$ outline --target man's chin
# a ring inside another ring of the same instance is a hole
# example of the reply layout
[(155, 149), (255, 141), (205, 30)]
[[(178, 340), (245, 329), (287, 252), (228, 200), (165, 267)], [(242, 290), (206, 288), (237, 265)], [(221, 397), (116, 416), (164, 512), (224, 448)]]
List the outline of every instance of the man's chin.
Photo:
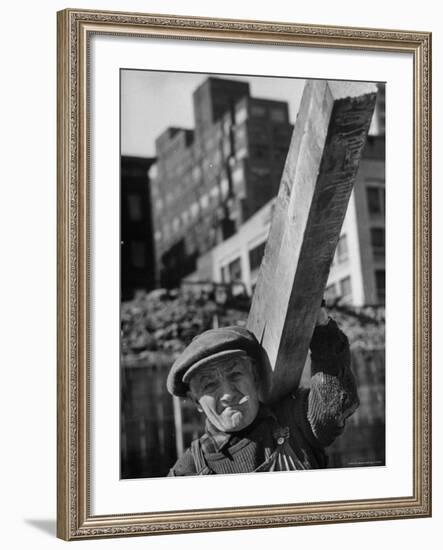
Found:
[(235, 410), (237, 411), (229, 412), (229, 417), (225, 423), (225, 432), (236, 432), (241, 430), (247, 427), (250, 422), (247, 422), (246, 415), (241, 411)]
[(241, 415), (242, 414), (237, 411), (228, 411), (224, 410), (222, 415), (219, 415), (219, 422), (223, 427), (223, 431), (228, 431), (228, 428), (232, 428), (230, 427), (237, 425), (241, 419)]

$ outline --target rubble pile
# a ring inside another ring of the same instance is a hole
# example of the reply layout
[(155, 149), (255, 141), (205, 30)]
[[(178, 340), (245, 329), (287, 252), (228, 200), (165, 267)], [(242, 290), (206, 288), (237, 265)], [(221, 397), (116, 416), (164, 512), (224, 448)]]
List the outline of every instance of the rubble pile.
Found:
[[(171, 290), (159, 289), (149, 293), (139, 292), (132, 301), (123, 302), (121, 306), (121, 356), (124, 361), (150, 361), (161, 356), (168, 362), (180, 353), (196, 335), (208, 329), (218, 326), (236, 325), (245, 326), (248, 312), (244, 299), (220, 304), (210, 292), (192, 292), (181, 289)], [(357, 308), (336, 304), (328, 308), (328, 311), (347, 335), (352, 349), (383, 349), (385, 344), (385, 328), (384, 309), (376, 308)]]

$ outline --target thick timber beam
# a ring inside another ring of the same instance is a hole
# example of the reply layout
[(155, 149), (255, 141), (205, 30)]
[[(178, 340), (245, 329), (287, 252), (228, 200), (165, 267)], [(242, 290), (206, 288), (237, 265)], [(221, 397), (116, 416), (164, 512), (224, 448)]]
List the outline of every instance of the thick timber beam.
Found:
[(247, 325), (261, 343), (266, 354), (262, 396), (265, 401), (273, 401), (297, 387), (306, 359), (313, 330), (344, 218), (374, 109), (377, 91), (375, 84), (309, 80), (305, 86), (274, 209), (270, 232), (256, 286)]

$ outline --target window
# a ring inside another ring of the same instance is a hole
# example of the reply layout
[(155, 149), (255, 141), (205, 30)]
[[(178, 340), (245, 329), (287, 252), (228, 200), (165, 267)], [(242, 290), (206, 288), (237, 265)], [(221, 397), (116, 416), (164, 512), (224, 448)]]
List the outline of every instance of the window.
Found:
[(266, 108), (262, 105), (256, 104), (252, 104), (251, 107), (251, 117), (264, 117), (266, 114)]
[(189, 220), (189, 214), (188, 210), (184, 210), (181, 215), (182, 219), (183, 225), (187, 225)]
[(201, 174), (201, 170), (199, 166), (194, 166), (192, 173), (192, 177), (194, 182), (196, 182), (196, 183), (200, 181)]
[(250, 128), (248, 134), (248, 139), (251, 144), (266, 145), (271, 141), (270, 138), (269, 129), (267, 123), (261, 123), (255, 122)]
[(244, 175), (243, 172), (243, 167), (240, 165), (235, 168), (233, 172), (233, 183), (235, 184), (239, 184), (243, 182)]
[(351, 301), (352, 295), (351, 280), (350, 276), (349, 276), (340, 280), (339, 284), (340, 286), (340, 290), (341, 302), (345, 302), (349, 303)]
[(245, 125), (241, 125), (236, 128), (235, 135), (235, 139), (237, 144), (244, 144), (246, 140), (246, 127)]
[(190, 210), (191, 214), (191, 216), (195, 218), (197, 216), (199, 209), (197, 202), (194, 202), (191, 206)]
[(168, 223), (165, 223), (163, 227), (163, 231), (164, 239), (167, 240), (169, 239), (170, 235), (170, 227)]
[(285, 110), (282, 108), (272, 108), (271, 111), (270, 116), (272, 121), (275, 122), (279, 123), (283, 123), (286, 121)]
[(347, 236), (345, 235), (341, 235), (338, 242), (336, 254), (338, 263), (342, 263), (348, 260), (348, 253)]
[(241, 105), (243, 106), (237, 107), (235, 114), (235, 122), (237, 126), (247, 119), (247, 108), (245, 104)]
[(131, 253), (132, 265), (136, 268), (144, 268), (146, 263), (145, 247), (145, 243), (141, 241), (131, 241)]
[(214, 149), (215, 143), (216, 138), (214, 134), (206, 138), (205, 148), (207, 151), (211, 151)]
[(267, 167), (261, 167), (255, 166), (250, 168), (250, 172), (255, 176), (262, 178), (270, 177), (270, 169)]
[(275, 143), (272, 151), (273, 159), (279, 161), (286, 158), (286, 156), (288, 152), (288, 147), (284, 146), (284, 147), (275, 146)]
[(230, 262), (228, 266), (230, 281), (231, 282), (241, 281), (242, 275), (241, 264), (241, 260), (242, 259), (238, 258), (231, 262)]
[(384, 214), (385, 208), (385, 189), (381, 187), (369, 186), (366, 189), (368, 207), (368, 211), (370, 215)]
[(249, 253), (249, 257), (250, 267), (251, 271), (252, 271), (260, 267), (264, 253), (265, 246), (266, 242), (263, 242), (250, 250)]
[(241, 125), (241, 126), (237, 128), (235, 135), (235, 146), (236, 156), (238, 155), (238, 151), (244, 149), (246, 149), (247, 138), (246, 137), (246, 127), (245, 125)]
[(185, 189), (185, 190), (189, 189), (192, 185), (192, 181), (191, 174), (189, 171), (183, 176), (182, 182)]
[(206, 176), (212, 169), (213, 165), (211, 159), (208, 157), (206, 157), (203, 161), (203, 172)]
[(131, 193), (127, 196), (128, 204), (129, 217), (131, 221), (141, 221), (143, 217), (141, 198), (139, 194)]
[(251, 156), (256, 159), (267, 159), (269, 155), (269, 151), (267, 145), (256, 145), (258, 144), (251, 146)]
[(230, 156), (231, 150), (231, 144), (229, 138), (225, 138), (223, 142), (223, 152), (224, 158), (228, 158)]
[(385, 255), (385, 228), (371, 228), (370, 232), (371, 238), (371, 242), (373, 254), (374, 259), (384, 259)]
[(229, 189), (229, 183), (227, 179), (225, 178), (224, 177), (221, 181), (221, 193), (223, 198), (225, 198), (227, 196)]
[(202, 209), (203, 209), (207, 208), (209, 201), (208, 195), (207, 194), (203, 194), (200, 198), (200, 204)]
[(241, 159), (246, 157), (247, 155), (247, 151), (246, 147), (242, 147), (236, 150), (236, 155), (235, 155), (237, 159)]
[(220, 164), (221, 160), (221, 153), (219, 149), (216, 149), (213, 153), (213, 164), (215, 168), (218, 168)]
[(229, 273), (228, 266), (226, 265), (221, 268), (221, 279), (223, 283), (228, 283), (229, 281)]
[(384, 304), (385, 302), (385, 270), (377, 270), (375, 271), (376, 293), (378, 303)]

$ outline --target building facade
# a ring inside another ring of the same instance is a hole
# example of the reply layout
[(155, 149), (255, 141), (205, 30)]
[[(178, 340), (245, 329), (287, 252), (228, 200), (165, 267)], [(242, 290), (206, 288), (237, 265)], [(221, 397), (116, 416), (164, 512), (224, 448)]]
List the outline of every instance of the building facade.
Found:
[(164, 287), (177, 286), (182, 278), (195, 270), (198, 258), (236, 233), (242, 225), (277, 193), (293, 127), (289, 122), (288, 105), (284, 102), (250, 97), (249, 83), (210, 77), (193, 93), (195, 129), (169, 128), (156, 139), (157, 163), (153, 171), (151, 188), (157, 273), (157, 282)]
[(339, 299), (341, 303), (356, 305), (385, 305), (385, 136), (369, 136), (360, 165), (359, 170), (343, 225), (339, 241), (325, 291), (325, 298), (332, 302)]
[(149, 189), (149, 171), (156, 158), (144, 158), (129, 156), (121, 156), (121, 222), (120, 227), (121, 261), (121, 292), (122, 300), (131, 300), (135, 291), (141, 289), (150, 290), (155, 287), (155, 267), (150, 194)]

